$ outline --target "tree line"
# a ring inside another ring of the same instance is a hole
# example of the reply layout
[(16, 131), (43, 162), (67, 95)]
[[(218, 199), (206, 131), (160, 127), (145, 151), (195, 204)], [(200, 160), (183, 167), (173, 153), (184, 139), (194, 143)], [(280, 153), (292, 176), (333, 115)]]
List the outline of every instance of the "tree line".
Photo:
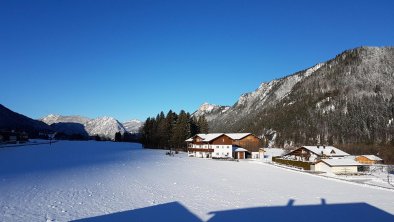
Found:
[(182, 110), (177, 114), (171, 110), (165, 115), (163, 111), (159, 113), (156, 117), (151, 117), (147, 118), (144, 124), (140, 129), (141, 139), (142, 144), (147, 148), (158, 148), (169, 149), (173, 148), (178, 149), (186, 149), (186, 145), (185, 140), (196, 134), (201, 133), (208, 133), (209, 129), (207, 119), (203, 116), (197, 117), (193, 116), (189, 113)]

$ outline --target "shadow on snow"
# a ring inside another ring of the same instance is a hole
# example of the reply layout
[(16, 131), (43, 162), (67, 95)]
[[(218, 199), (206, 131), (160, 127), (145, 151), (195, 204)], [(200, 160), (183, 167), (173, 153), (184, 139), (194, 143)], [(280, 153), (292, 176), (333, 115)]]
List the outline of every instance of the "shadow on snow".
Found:
[[(287, 206), (262, 207), (238, 209), (212, 212), (208, 213), (214, 216), (207, 222), (232, 222), (273, 221), (277, 222), (294, 221), (310, 221), (317, 220), (320, 222), (345, 221), (370, 222), (373, 221), (386, 222), (390, 222), (394, 221), (394, 215), (388, 213), (373, 206), (366, 203), (354, 203), (332, 204), (326, 204), (324, 198), (321, 205), (311, 205), (293, 206), (294, 200), (290, 199)], [(204, 222), (178, 202), (172, 202), (164, 204), (143, 208), (83, 219), (75, 220), (75, 222), (99, 222), (106, 221), (129, 222), (135, 221), (144, 222), (169, 221), (174, 222)]]
[(0, 178), (8, 176), (15, 176), (21, 174), (26, 174), (34, 172), (44, 172), (69, 169), (84, 166), (104, 164), (125, 159), (130, 155), (131, 150), (142, 149), (139, 144), (127, 143), (102, 142), (90, 141), (59, 141), (51, 145), (47, 144), (14, 148), (4, 148), (0, 149)]

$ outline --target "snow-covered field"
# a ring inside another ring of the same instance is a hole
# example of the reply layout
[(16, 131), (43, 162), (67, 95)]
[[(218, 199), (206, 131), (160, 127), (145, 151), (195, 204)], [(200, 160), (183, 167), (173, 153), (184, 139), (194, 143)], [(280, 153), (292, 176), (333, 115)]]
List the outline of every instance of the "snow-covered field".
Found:
[(369, 187), (284, 169), (267, 164), (248, 161), (235, 162), (193, 158), (189, 158), (184, 154), (178, 154), (173, 157), (165, 155), (165, 151), (141, 149), (139, 144), (105, 142), (76, 142), (60, 141), (54, 144), (7, 148), (0, 149), (0, 221), (68, 221), (72, 220), (93, 222), (102, 221), (206, 221), (214, 222), (239, 221), (394, 221), (394, 192), (388, 190)]

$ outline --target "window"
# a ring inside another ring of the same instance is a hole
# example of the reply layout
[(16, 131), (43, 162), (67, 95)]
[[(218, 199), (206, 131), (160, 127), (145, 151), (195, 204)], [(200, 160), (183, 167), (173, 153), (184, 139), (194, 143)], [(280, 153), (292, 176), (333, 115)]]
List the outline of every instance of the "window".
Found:
[(227, 146), (227, 148), (230, 148), (230, 146)]
[(216, 146), (216, 148), (219, 148), (219, 146)]

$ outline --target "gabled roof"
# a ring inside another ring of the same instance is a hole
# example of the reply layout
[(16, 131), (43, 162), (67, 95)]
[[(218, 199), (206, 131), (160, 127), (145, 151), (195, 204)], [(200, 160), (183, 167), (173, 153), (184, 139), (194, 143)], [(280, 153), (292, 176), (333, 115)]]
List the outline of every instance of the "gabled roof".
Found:
[(323, 159), (317, 162), (323, 162), (330, 166), (359, 166), (363, 165), (351, 159)]
[(378, 161), (382, 161), (382, 159), (374, 155), (360, 155), (367, 158), (370, 160)]
[(209, 134), (197, 134), (194, 136), (184, 141), (188, 142), (192, 142), (194, 138), (198, 136), (198, 137), (202, 138), (203, 143), (204, 142), (208, 142), (222, 135), (225, 135), (222, 133), (213, 133)]
[(248, 152), (248, 150), (244, 149), (245, 148), (235, 146), (234, 148), (233, 146), (233, 152)]
[(250, 135), (252, 134), (250, 133), (228, 133), (224, 134), (226, 135), (232, 139), (234, 140), (238, 140)]
[(318, 155), (322, 155), (323, 154), (326, 156), (346, 156), (351, 155), (339, 149), (332, 146), (301, 146), (306, 149), (307, 149), (312, 152)]
[(203, 142), (208, 142), (224, 134), (225, 135), (229, 137), (233, 140), (239, 140), (247, 136), (251, 135), (251, 133), (211, 133), (207, 134), (197, 134), (190, 138), (184, 141), (188, 142), (192, 142), (195, 137), (197, 136), (203, 139)]

